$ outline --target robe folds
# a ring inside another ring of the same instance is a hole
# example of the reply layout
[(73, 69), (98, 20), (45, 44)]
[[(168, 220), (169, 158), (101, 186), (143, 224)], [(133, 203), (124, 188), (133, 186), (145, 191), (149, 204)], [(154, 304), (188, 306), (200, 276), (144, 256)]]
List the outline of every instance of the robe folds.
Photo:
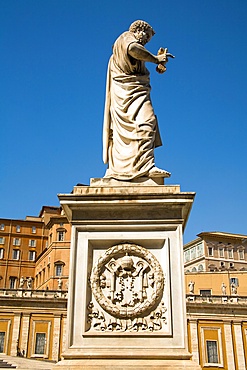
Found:
[(107, 74), (106, 93), (103, 135), (103, 157), (104, 163), (108, 163), (108, 168), (105, 177), (121, 180), (128, 180), (147, 175), (149, 171), (154, 165), (154, 148), (158, 146), (162, 145), (159, 133), (157, 120), (154, 113), (150, 97), (150, 83), (149, 72), (146, 68), (144, 62), (132, 58), (128, 53), (129, 44), (137, 42), (132, 32), (124, 32), (116, 41), (113, 47), (113, 54), (109, 61)]

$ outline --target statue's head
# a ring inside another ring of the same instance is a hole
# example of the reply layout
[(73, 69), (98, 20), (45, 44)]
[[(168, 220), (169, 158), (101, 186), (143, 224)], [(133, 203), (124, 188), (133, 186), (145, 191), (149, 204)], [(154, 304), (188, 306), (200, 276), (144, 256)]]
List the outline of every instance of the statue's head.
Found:
[(151, 26), (146, 22), (142, 20), (137, 20), (131, 24), (129, 28), (129, 31), (133, 33), (138, 42), (139, 42), (143, 45), (150, 41), (150, 40), (155, 33), (155, 32)]

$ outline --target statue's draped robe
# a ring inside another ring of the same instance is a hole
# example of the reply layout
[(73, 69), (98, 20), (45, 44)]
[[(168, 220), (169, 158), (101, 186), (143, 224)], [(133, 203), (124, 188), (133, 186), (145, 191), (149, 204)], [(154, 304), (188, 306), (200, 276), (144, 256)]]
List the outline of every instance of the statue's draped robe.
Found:
[(103, 136), (103, 155), (104, 163), (108, 163), (108, 168), (105, 177), (110, 177), (121, 180), (130, 180), (138, 177), (145, 176), (154, 165), (154, 147), (162, 145), (160, 139), (156, 117), (153, 110), (150, 97), (150, 85), (149, 72), (146, 68), (144, 62), (134, 59), (128, 53), (128, 48), (131, 43), (136, 43), (137, 41), (132, 33), (125, 31), (116, 41), (113, 48), (113, 54), (110, 59), (108, 67), (106, 93)]

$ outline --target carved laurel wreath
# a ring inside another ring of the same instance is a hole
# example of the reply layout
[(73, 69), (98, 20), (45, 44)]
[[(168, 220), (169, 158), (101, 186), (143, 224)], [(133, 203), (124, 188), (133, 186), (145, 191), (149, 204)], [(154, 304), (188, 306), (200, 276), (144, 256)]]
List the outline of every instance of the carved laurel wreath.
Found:
[[(150, 309), (162, 298), (164, 285), (164, 275), (160, 264), (154, 255), (146, 249), (138, 245), (132, 244), (120, 244), (107, 249), (104, 254), (101, 255), (93, 268), (90, 281), (91, 281), (91, 288), (96, 300), (103, 309), (111, 315), (118, 318), (128, 319), (139, 316), (146, 311)], [(111, 300), (104, 295), (100, 286), (100, 277), (106, 264), (113, 258), (126, 253), (131, 256), (136, 256), (145, 260), (151, 268), (154, 275), (155, 288), (151, 296), (143, 302), (138, 304), (134, 307), (122, 307), (120, 308), (113, 304)]]

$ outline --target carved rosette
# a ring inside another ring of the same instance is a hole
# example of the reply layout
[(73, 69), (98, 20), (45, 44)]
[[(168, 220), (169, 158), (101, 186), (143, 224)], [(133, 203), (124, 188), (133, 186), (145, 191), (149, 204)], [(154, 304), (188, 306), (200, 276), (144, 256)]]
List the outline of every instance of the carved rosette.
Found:
[(133, 319), (147, 314), (159, 304), (163, 295), (164, 283), (164, 275), (160, 264), (154, 255), (148, 250), (138, 245), (125, 243), (117, 245), (110, 248), (101, 255), (93, 268), (90, 281), (92, 292), (97, 302), (106, 312), (114, 317), (121, 319)]

